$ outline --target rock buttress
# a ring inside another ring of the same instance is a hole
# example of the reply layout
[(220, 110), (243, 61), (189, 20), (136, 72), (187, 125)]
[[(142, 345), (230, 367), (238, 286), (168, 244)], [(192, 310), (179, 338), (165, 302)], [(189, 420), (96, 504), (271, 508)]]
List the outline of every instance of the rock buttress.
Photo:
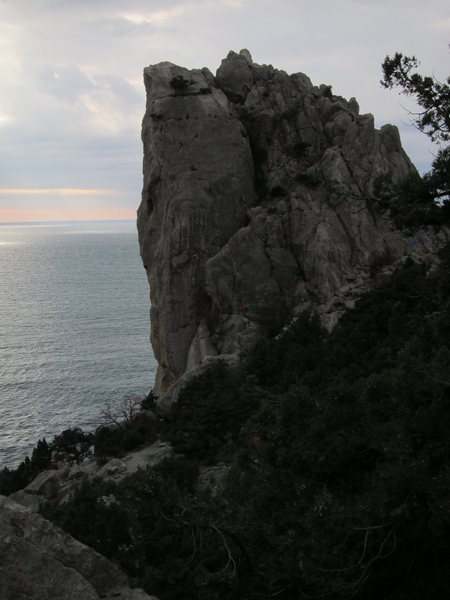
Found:
[(380, 282), (407, 256), (432, 264), (440, 242), (432, 231), (418, 232), (413, 239), (395, 228), (385, 212), (378, 210), (372, 192), (378, 176), (388, 176), (395, 185), (415, 170), (402, 148), (397, 128), (387, 125), (376, 131), (372, 115), (360, 115), (357, 102), (333, 95), (329, 86), (314, 87), (306, 74), (289, 75), (268, 65), (255, 65), (246, 49), (238, 54), (232, 51), (222, 62), (215, 79), (207, 69), (189, 71), (165, 62), (144, 70), (148, 102), (143, 124), (144, 160), (144, 184), (142, 202), (138, 214), (141, 253), (146, 266), (151, 290), (152, 343), (159, 366), (155, 392), (159, 393), (209, 355), (235, 354), (252, 346), (260, 338), (274, 333), (304, 310), (317, 310), (326, 326), (332, 328), (342, 313), (364, 292)]

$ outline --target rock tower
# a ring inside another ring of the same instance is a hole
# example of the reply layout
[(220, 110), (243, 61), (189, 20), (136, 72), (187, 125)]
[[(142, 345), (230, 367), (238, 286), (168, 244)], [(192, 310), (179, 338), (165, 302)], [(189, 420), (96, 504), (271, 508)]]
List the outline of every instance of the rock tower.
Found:
[(389, 175), (393, 184), (402, 180), (415, 169), (402, 148), (397, 129), (389, 124), (376, 131), (372, 114), (359, 114), (358, 102), (333, 95), (329, 85), (314, 86), (305, 74), (288, 74), (269, 65), (255, 65), (248, 51), (230, 52), (214, 76), (208, 69), (190, 70), (165, 62), (144, 69), (147, 103), (142, 130), (144, 149), (144, 185), (138, 215), (139, 246), (151, 289), (151, 341), (159, 367), (154, 391), (159, 394), (209, 356), (235, 355), (252, 346), (259, 338), (274, 334), (304, 310), (317, 310), (326, 326), (332, 328), (345, 309), (352, 306), (356, 298), (392, 271), (408, 255), (432, 263), (437, 242), (431, 232), (415, 241), (397, 229), (374, 200), (374, 185), (380, 175)]

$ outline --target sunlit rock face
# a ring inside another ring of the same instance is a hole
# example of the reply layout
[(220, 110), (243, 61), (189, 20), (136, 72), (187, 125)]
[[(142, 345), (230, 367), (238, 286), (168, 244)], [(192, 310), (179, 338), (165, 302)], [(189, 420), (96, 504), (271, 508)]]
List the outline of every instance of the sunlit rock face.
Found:
[(207, 357), (238, 354), (262, 337), (274, 334), (303, 310), (317, 310), (326, 326), (332, 328), (342, 313), (367, 289), (378, 284), (409, 254), (430, 263), (435, 259), (436, 239), (430, 231), (416, 243), (394, 227), (386, 213), (380, 213), (373, 200), (373, 187), (378, 176), (389, 173), (395, 184), (415, 169), (401, 147), (397, 128), (387, 125), (376, 131), (372, 115), (360, 115), (357, 102), (333, 95), (329, 86), (314, 87), (306, 74), (289, 75), (270, 66), (254, 64), (247, 49), (238, 54), (231, 51), (214, 76), (206, 69), (190, 71), (167, 62), (143, 70), (148, 102), (141, 132), (144, 145), (144, 186), (138, 214), (138, 227), (142, 259), (147, 270), (151, 293), (151, 341), (159, 365), (155, 390), (160, 395), (185, 372), (201, 365)]

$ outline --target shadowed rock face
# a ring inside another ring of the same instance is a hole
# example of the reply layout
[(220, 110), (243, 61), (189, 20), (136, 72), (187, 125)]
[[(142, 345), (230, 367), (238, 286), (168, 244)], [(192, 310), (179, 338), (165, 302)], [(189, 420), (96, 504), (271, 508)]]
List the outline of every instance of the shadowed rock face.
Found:
[(378, 175), (389, 173), (396, 184), (415, 169), (402, 149), (397, 128), (387, 125), (376, 131), (372, 115), (359, 115), (358, 102), (333, 96), (328, 86), (315, 87), (303, 73), (289, 75), (270, 66), (254, 64), (248, 51), (230, 52), (214, 76), (206, 69), (190, 71), (166, 62), (144, 69), (147, 103), (142, 132), (144, 147), (144, 186), (138, 216), (139, 245), (151, 288), (151, 342), (159, 364), (155, 392), (162, 393), (186, 371), (198, 367), (207, 356), (238, 353), (254, 344), (260, 337), (272, 334), (304, 310), (317, 310), (329, 329), (360, 294), (378, 283), (407, 255), (433, 263), (438, 242), (432, 232), (422, 235), (418, 244), (393, 227), (386, 214), (378, 212), (373, 203), (373, 185)]

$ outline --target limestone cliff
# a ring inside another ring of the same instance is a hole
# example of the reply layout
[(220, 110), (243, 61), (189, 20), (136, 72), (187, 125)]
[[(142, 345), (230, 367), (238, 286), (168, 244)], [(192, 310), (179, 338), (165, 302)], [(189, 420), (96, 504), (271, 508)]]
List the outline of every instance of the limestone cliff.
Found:
[(360, 115), (357, 102), (333, 95), (329, 86), (315, 87), (306, 75), (300, 73), (289, 75), (270, 66), (254, 64), (248, 51), (230, 52), (214, 76), (206, 69), (189, 71), (166, 61), (143, 70), (148, 99), (142, 130), (144, 149), (144, 186), (138, 216), (139, 245), (151, 288), (151, 342), (159, 364), (155, 392), (162, 393), (185, 372), (201, 364), (208, 355), (236, 354), (255, 343), (260, 337), (274, 333), (305, 309), (317, 310), (329, 328), (363, 291), (376, 284), (408, 254), (432, 264), (438, 242), (432, 231), (422, 232), (411, 238), (394, 227), (386, 213), (380, 212), (373, 200), (373, 186), (378, 175), (390, 173), (393, 182), (399, 182), (415, 169), (402, 148), (397, 128), (387, 125), (376, 131), (372, 115)]

